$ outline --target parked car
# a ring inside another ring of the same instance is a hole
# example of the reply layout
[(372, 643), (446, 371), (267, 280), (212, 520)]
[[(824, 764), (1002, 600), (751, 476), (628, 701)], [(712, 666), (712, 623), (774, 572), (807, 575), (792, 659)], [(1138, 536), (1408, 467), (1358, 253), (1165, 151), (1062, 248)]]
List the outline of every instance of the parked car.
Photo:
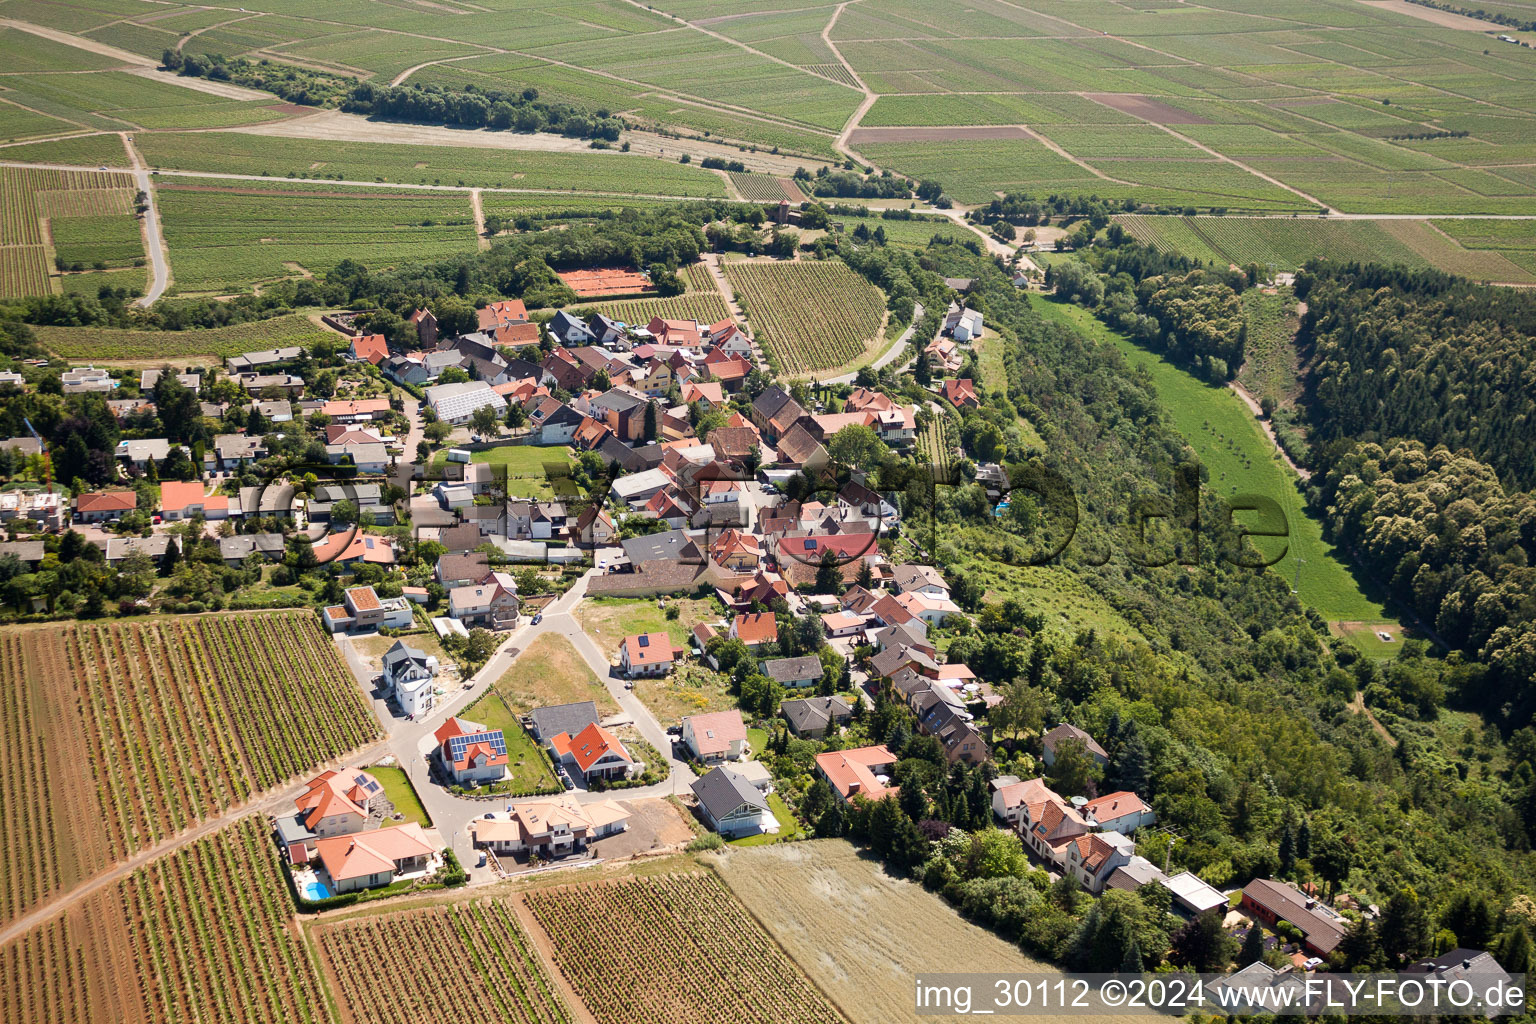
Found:
[(539, 625), (542, 620), (542, 612), (538, 612), (533, 616), (531, 624), (535, 626)]

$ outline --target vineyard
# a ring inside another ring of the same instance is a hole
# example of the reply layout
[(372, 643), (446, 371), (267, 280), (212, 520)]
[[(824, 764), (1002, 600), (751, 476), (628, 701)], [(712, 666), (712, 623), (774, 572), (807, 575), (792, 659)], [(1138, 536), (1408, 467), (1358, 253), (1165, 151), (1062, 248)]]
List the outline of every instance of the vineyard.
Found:
[[(358, 918), (317, 928), (314, 933), (339, 996), (344, 1020), (383, 1024), (435, 1024), (442, 1021), (499, 1021), (511, 1024), (564, 1024), (572, 1019), (508, 901), (481, 900)], [(392, 982), (387, 992), (378, 983), (381, 967)]]
[[(738, 1021), (748, 1024), (791, 1024), (795, 1022), (836, 1022), (842, 1019), (713, 874), (696, 873), (655, 877), (627, 877), (597, 884), (531, 891), (524, 899), (554, 944), (554, 961), (601, 1024), (691, 1024), (696, 1021)], [(602, 924), (594, 942), (594, 921)]]
[(296, 345), (308, 348), (318, 341), (334, 339), (335, 335), (301, 314), (285, 316), (216, 328), (179, 331), (152, 331), (91, 327), (64, 327), (40, 325), (33, 329), (36, 337), (51, 353), (76, 360), (157, 358), (176, 362), (203, 357), (225, 357), (243, 352)]
[(377, 727), (339, 656), (309, 614), (217, 615), (106, 625), (81, 623), (0, 634), (0, 818), (9, 823), (0, 842), (0, 921), (8, 920), (87, 879), (112, 863), (376, 738)]
[(142, 256), (137, 223), (133, 217), (131, 181), (125, 174), (109, 172), (0, 168), (0, 296), (44, 295), (51, 294), (49, 239), (44, 226), (45, 220), (68, 253), (67, 261), (121, 265)]
[(879, 291), (841, 261), (773, 263), (725, 262), (722, 267), (755, 332), (777, 361), (780, 373), (797, 376), (850, 367), (873, 353), (885, 316), (885, 302)]
[(765, 174), (732, 172), (730, 178), (744, 200), (752, 202), (778, 202), (789, 198), (787, 192), (778, 179)]
[(717, 290), (713, 276), (701, 262), (680, 267), (679, 273), (688, 287), (684, 294), (670, 297), (623, 300), (581, 305), (581, 310), (600, 313), (625, 323), (644, 326), (653, 318), (696, 320), (709, 325), (730, 317), (726, 303)]
[(0, 1020), (16, 1022), (68, 1021), (161, 1022), (211, 1021), (328, 1024), (330, 1018), (320, 980), (307, 952), (290, 925), (291, 906), (261, 816), (250, 816), (210, 837), (189, 844), (76, 903), (56, 917), (0, 949)]

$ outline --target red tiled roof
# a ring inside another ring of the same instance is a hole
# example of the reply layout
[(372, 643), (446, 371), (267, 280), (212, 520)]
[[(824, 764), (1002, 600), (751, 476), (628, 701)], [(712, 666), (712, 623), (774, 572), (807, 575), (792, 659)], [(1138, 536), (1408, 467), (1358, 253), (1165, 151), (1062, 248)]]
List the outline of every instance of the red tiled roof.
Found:
[(633, 666), (657, 664), (673, 660), (674, 651), (667, 632), (656, 632), (627, 637), (624, 642), (629, 664)]
[(747, 736), (746, 727), (739, 711), (733, 710), (688, 717), (685, 721), (691, 725), (695, 746), (699, 754), (706, 756), (727, 753), (732, 742), (745, 742)]
[(184, 511), (188, 506), (205, 504), (205, 493), (201, 481), (191, 481), (183, 482), (171, 481), (161, 483), (161, 507), (163, 511)]
[(111, 491), (85, 493), (80, 495), (76, 501), (77, 513), (95, 513), (129, 511), (135, 509), (137, 497), (133, 490), (115, 490)]
[(626, 762), (633, 763), (633, 759), (616, 736), (594, 721), (573, 737), (561, 732), (550, 741), (559, 756), (571, 756), (583, 772), (589, 770), (591, 766), (610, 754), (616, 755)]
[(351, 347), (355, 357), (360, 360), (365, 360), (375, 365), (388, 358), (389, 354), (386, 339), (382, 334), (360, 335), (352, 339)]
[(816, 756), (817, 765), (832, 787), (846, 799), (858, 794), (875, 801), (895, 792), (897, 788), (880, 783), (872, 769), (896, 764), (898, 757), (882, 745), (821, 753)]
[(775, 616), (771, 613), (743, 613), (736, 616), (734, 623), (736, 636), (749, 646), (777, 640), (777, 626)]
[(515, 324), (504, 324), (496, 329), (493, 337), (496, 345), (523, 346), (539, 343), (540, 338), (540, 332), (538, 324), (532, 323), (519, 323)]
[(1148, 809), (1146, 804), (1134, 793), (1127, 791), (1119, 791), (1098, 798), (1087, 803), (1084, 809), (1102, 825), (1128, 815), (1140, 813)]
[(397, 862), (410, 858), (431, 855), (433, 847), (427, 841), (419, 823), (411, 822), (401, 826), (317, 840), (315, 844), (317, 855), (333, 882), (394, 871)]
[(321, 412), (328, 416), (337, 416), (371, 414), (388, 411), (390, 401), (386, 398), (374, 398), (342, 401), (327, 401), (322, 407)]

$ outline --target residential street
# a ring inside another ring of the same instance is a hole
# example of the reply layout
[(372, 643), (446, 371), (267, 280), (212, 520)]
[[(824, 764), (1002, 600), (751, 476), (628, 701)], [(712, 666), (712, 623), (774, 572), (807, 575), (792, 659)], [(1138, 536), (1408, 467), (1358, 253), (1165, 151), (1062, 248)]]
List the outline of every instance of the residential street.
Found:
[[(490, 868), (477, 868), (478, 853), (471, 846), (467, 829), (471, 820), (489, 811), (500, 810), (506, 801), (460, 798), (432, 780), (429, 759), (435, 744), (432, 733), (447, 719), (469, 707), (514, 664), (516, 657), (544, 633), (551, 632), (567, 637), (619, 704), (624, 715), (618, 721), (632, 723), (646, 741), (669, 759), (669, 778), (652, 786), (593, 794), (579, 787), (574, 793), (579, 802), (612, 799), (627, 801), (686, 793), (695, 775), (685, 763), (670, 757), (671, 739), (650, 710), (623, 685), (623, 680), (610, 675), (610, 665), (602, 649), (587, 635), (572, 613), (583, 598), (594, 570), (584, 574), (568, 592), (546, 607), (538, 627), (527, 622), (506, 636), (491, 659), (462, 686), (445, 694), (430, 714), (411, 722), (394, 715), (384, 701), (372, 701), (387, 738), (387, 749), (405, 770), (446, 846), (450, 845), (471, 876), (471, 885), (497, 881)], [(350, 639), (338, 633), (336, 641), (365, 694), (372, 695), (374, 674), (354, 649)]]
[[(925, 314), (925, 309), (921, 303), (916, 303), (912, 321), (897, 341), (868, 366), (877, 372), (903, 357), (914, 332)], [(858, 371), (825, 379), (822, 383), (833, 385), (854, 383)], [(909, 357), (898, 371), (904, 370), (912, 361)]]

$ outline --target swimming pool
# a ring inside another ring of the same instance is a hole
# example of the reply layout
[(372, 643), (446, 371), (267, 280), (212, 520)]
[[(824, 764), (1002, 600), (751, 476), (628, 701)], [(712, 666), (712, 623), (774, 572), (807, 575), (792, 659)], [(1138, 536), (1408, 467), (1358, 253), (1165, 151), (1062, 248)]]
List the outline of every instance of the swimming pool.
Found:
[(305, 883), (302, 888), (302, 895), (309, 900), (317, 900), (327, 898), (331, 895), (328, 889), (324, 884), (317, 881)]

